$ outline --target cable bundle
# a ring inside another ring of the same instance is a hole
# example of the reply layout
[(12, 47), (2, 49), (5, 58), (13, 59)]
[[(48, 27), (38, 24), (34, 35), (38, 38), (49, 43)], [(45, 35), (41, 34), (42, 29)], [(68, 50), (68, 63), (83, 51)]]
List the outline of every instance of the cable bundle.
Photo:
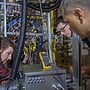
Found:
[[(51, 2), (45, 3), (41, 3), (42, 7), (42, 11), (45, 12), (50, 12), (51, 10), (55, 10), (54, 9), (59, 7), (62, 1), (63, 0), (54, 0)], [(40, 11), (41, 10), (40, 7), (40, 3), (36, 3), (30, 2), (26, 4), (28, 5), (27, 6), (33, 9)]]

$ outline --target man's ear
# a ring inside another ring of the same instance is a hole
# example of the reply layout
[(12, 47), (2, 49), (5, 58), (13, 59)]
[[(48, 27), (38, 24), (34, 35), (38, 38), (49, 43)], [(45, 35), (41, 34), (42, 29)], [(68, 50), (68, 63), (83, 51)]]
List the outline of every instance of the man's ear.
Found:
[(83, 10), (82, 10), (79, 8), (75, 8), (74, 13), (74, 14), (79, 20), (82, 25), (83, 22), (84, 14)]

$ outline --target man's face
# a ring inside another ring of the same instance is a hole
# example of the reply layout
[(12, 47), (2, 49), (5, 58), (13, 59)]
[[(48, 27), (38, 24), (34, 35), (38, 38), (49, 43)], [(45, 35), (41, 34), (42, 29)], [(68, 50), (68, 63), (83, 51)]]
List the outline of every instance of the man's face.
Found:
[[(57, 28), (56, 28), (58, 33), (64, 35), (68, 37), (72, 36), (71, 35), (71, 31), (70, 28), (68, 24), (66, 26), (66, 23), (64, 23), (60, 22), (57, 26)], [(59, 32), (60, 32), (61, 33), (59, 33)]]
[(15, 50), (11, 47), (9, 47), (5, 49), (1, 54), (1, 60), (4, 61), (2, 62), (7, 61), (12, 59), (12, 55), (14, 51)]
[[(90, 36), (90, 15), (89, 14), (87, 14), (85, 12), (80, 9), (78, 9), (79, 10), (75, 9), (75, 11), (73, 11), (73, 13), (67, 13), (67, 11), (65, 11), (65, 13), (64, 13), (64, 19), (65, 19), (65, 21), (67, 21), (69, 23), (71, 30), (74, 30), (74, 32), (80, 36), (81, 39), (84, 39), (86, 37)], [(66, 13), (67, 13), (67, 14)]]

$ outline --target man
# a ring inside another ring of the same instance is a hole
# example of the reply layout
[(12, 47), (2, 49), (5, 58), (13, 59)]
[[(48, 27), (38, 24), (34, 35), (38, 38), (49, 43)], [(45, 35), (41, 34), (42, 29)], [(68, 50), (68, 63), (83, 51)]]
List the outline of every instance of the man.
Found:
[(74, 32), (78, 34), (83, 41), (87, 43), (88, 47), (90, 47), (90, 37), (89, 39), (90, 33), (90, 0), (63, 0), (62, 3), (61, 8), (62, 8), (61, 12), (62, 10), (62, 13), (64, 16), (65, 21), (67, 21), (72, 29), (73, 31), (74, 29)]
[[(73, 31), (78, 34), (82, 40), (82, 41), (87, 42), (85, 43), (89, 46), (87, 47), (90, 47), (90, 0), (63, 0), (62, 3), (61, 7), (62, 11), (61, 9), (63, 15), (66, 22), (68, 22), (71, 28), (71, 30), (75, 30)], [(82, 71), (81, 72), (85, 74), (90, 74), (90, 65), (87, 65), (82, 67)]]
[(0, 81), (1, 83), (6, 80), (10, 77), (11, 72), (10, 68), (4, 66), (4, 62), (8, 62), (7, 61), (12, 59), (12, 54), (14, 53), (15, 47), (15, 46), (12, 41), (7, 38), (3, 37), (1, 38), (0, 36)]
[(70, 37), (71, 37), (71, 32), (70, 27), (67, 22), (64, 21), (63, 16), (59, 16), (56, 21), (56, 30), (57, 28), (56, 32), (65, 36)]

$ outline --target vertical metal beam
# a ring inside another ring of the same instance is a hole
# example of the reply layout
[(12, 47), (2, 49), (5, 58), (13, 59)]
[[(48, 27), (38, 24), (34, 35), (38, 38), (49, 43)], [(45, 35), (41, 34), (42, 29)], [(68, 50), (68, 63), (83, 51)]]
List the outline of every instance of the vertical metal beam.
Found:
[(6, 0), (4, 0), (4, 36), (7, 37), (7, 32), (6, 19)]
[(81, 69), (80, 59), (81, 53), (81, 46), (80, 48), (81, 44), (80, 46), (80, 40), (78, 36), (74, 33), (73, 35), (72, 42), (72, 48), (73, 62), (73, 83), (75, 87), (75, 90), (79, 90), (80, 83)]
[(50, 62), (52, 65), (53, 61), (52, 55), (51, 44), (51, 34), (50, 21), (50, 11), (48, 14), (48, 42), (49, 54)]

